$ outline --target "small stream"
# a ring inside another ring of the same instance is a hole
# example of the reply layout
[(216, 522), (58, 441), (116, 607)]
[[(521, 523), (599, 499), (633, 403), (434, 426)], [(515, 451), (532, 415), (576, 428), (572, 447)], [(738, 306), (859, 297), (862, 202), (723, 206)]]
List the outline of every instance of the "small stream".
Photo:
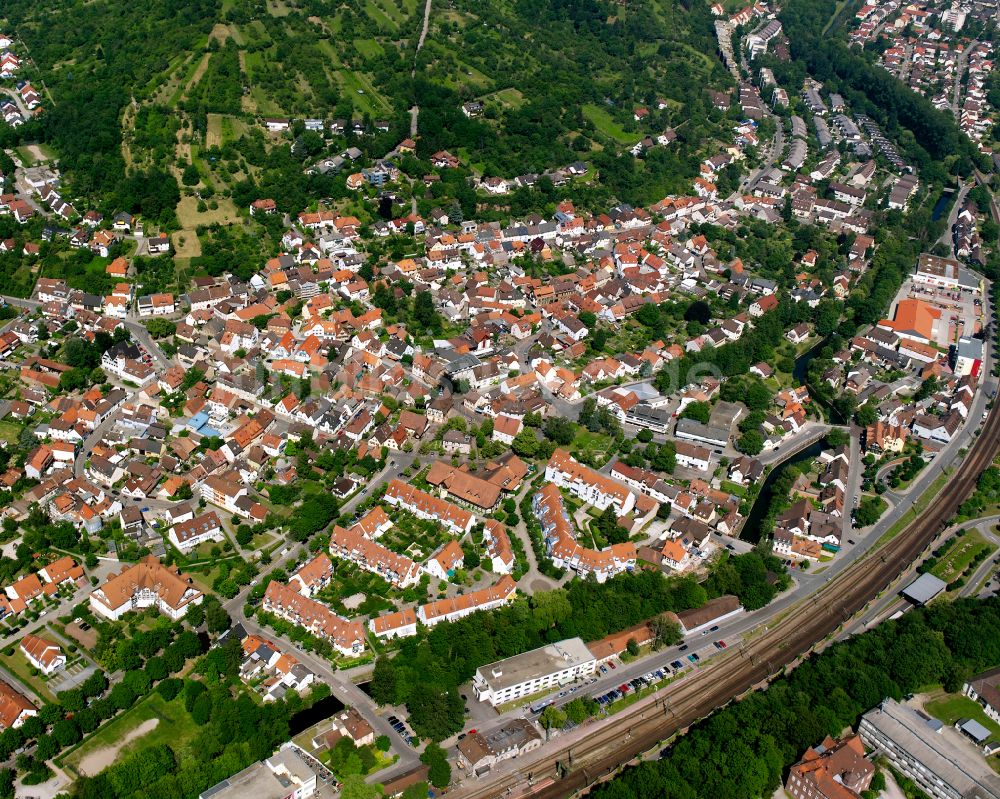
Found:
[(741, 531), (740, 538), (756, 544), (761, 538), (761, 524), (770, 507), (773, 494), (773, 484), (785, 466), (797, 464), (816, 458), (827, 446), (825, 438), (822, 438), (791, 456), (781, 461), (773, 467), (764, 480), (761, 490), (749, 512), (747, 519)]
[(341, 700), (331, 695), (307, 708), (293, 715), (289, 721), (290, 736), (294, 737), (315, 724), (334, 715), (345, 708)]
[[(806, 385), (809, 367), (813, 360), (820, 355), (821, 351), (829, 342), (829, 337), (822, 339), (809, 349), (794, 360), (793, 379), (800, 385)], [(848, 420), (844, 419), (834, 408), (820, 401), (814, 396), (811, 400), (825, 410), (833, 424), (846, 424)]]

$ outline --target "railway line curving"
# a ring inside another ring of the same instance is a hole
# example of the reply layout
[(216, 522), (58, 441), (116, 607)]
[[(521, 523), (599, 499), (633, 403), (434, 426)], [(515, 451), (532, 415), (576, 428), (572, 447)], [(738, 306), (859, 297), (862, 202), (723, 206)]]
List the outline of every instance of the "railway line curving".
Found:
[(941, 492), (939, 500), (900, 533), (872, 551), (770, 625), (761, 635), (730, 649), (708, 668), (699, 670), (592, 728), (592, 732), (582, 740), (548, 752), (539, 759), (528, 761), (518, 771), (453, 792), (457, 795), (479, 799), (509, 799), (516, 796), (556, 799), (587, 789), (706, 715), (769, 680), (781, 670), (806, 655), (881, 592), (926, 549), (973, 490), (980, 473), (990, 465), (1000, 446), (1000, 406), (993, 406), (980, 433), (963, 460)]

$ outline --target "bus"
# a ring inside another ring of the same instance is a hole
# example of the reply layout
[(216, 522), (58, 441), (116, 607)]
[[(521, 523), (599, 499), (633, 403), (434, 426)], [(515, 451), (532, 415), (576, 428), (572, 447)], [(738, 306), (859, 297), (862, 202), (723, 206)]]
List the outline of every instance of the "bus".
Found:
[(530, 706), (530, 711), (534, 714), (540, 714), (544, 709), (546, 707), (554, 703), (554, 699), (550, 698), (536, 703)]

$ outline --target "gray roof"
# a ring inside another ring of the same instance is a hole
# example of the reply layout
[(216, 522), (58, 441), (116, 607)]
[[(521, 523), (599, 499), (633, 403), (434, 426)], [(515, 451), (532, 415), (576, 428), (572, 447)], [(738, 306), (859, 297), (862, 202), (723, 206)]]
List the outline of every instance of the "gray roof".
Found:
[(1000, 778), (987, 766), (980, 753), (962, 743), (953, 730), (937, 728), (929, 724), (927, 718), (913, 709), (890, 699), (863, 715), (859, 731), (865, 744), (883, 749), (883, 740), (891, 741), (894, 747), (905, 754), (905, 761), (919, 763), (923, 768), (923, 778), (941, 785), (942, 795), (962, 796), (971, 799), (1000, 799)]
[(589, 662), (596, 659), (581, 638), (576, 637), (551, 644), (483, 666), (476, 670), (478, 675), (494, 692)]
[(947, 588), (947, 584), (942, 580), (929, 573), (925, 573), (919, 577), (903, 589), (901, 593), (907, 599), (917, 604), (926, 604)]

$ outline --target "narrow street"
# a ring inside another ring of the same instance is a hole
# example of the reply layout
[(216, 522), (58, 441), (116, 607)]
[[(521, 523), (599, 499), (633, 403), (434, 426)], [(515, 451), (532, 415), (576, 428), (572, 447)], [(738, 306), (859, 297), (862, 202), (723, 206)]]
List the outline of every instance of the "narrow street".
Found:
[[(432, 5), (432, 0), (425, 0), (422, 29), (417, 44), (416, 50), (414, 56), (414, 63), (411, 73), (411, 79), (415, 78), (418, 54), (423, 47), (425, 42), (429, 27), (430, 16)], [(419, 106), (415, 104), (410, 110), (410, 138), (416, 140), (418, 133), (418, 128)], [(417, 199), (415, 193), (411, 198), (411, 213), (417, 215)]]

